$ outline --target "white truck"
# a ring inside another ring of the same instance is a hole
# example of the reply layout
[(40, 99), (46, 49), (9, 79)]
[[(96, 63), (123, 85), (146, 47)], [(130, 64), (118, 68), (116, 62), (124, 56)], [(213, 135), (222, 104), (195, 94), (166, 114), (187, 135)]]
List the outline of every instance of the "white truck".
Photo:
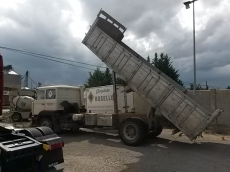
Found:
[[(99, 127), (97, 128), (105, 127), (113, 129), (119, 129), (121, 123), (127, 119), (133, 119), (134, 121), (140, 119), (144, 122), (139, 125), (143, 125), (143, 131), (137, 133), (136, 131), (131, 128), (128, 132), (124, 129), (122, 129), (124, 135), (129, 135), (129, 137), (136, 138), (130, 142), (130, 141), (123, 140), (124, 143), (128, 145), (137, 145), (141, 143), (150, 131), (150, 136), (155, 137), (161, 133), (162, 127), (158, 125), (158, 128), (152, 128), (148, 129), (149, 123), (146, 113), (135, 113), (135, 108), (133, 105), (133, 93), (128, 93), (123, 92), (125, 88), (124, 86), (117, 86), (118, 108), (118, 113), (114, 113), (113, 86), (98, 87), (86, 89), (84, 97), (84, 87), (78, 87), (62, 85), (58, 85), (56, 86), (51, 86), (41, 87), (37, 88), (36, 93), (35, 99), (32, 104), (32, 124), (39, 127), (44, 126), (48, 127), (52, 129), (56, 132), (67, 129), (76, 130), (80, 128), (92, 128)], [(85, 107), (85, 101), (87, 102)]]
[(149, 63), (142, 57), (132, 49), (122, 42), (126, 28), (103, 10), (101, 10), (98, 14), (94, 22), (85, 36), (82, 42), (89, 49), (122, 79), (125, 80), (129, 87), (150, 104), (151, 108), (147, 117), (150, 121), (146, 128), (146, 122), (143, 118), (133, 117), (132, 115), (119, 123), (119, 133), (122, 141), (128, 145), (137, 145), (143, 141), (150, 129), (157, 129), (160, 125), (156, 120), (155, 111), (157, 110), (179, 130), (192, 140), (196, 139), (202, 132), (223, 110), (221, 107), (215, 110), (210, 108), (193, 96), (189, 94), (187, 90), (168, 77), (168, 76)]

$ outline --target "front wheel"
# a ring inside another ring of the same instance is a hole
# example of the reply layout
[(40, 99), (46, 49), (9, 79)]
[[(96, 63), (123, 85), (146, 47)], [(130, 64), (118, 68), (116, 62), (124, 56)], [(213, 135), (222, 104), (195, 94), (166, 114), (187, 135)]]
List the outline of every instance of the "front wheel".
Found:
[(12, 117), (11, 118), (13, 122), (19, 122), (23, 119), (22, 118), (20, 113), (15, 113), (17, 112), (13, 113)]
[(125, 119), (121, 124), (119, 128), (119, 135), (123, 143), (129, 146), (136, 146), (141, 144), (145, 139), (147, 134), (146, 125), (144, 122), (138, 119)]
[(38, 125), (40, 127), (45, 126), (51, 128), (49, 129), (53, 129), (53, 124), (51, 119), (47, 117), (43, 117), (39, 120)]

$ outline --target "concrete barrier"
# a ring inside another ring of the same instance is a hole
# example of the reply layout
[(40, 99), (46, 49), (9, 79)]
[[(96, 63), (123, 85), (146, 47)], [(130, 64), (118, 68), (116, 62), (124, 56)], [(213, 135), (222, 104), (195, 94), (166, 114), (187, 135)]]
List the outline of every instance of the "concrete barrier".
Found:
[[(207, 131), (208, 132), (222, 134), (230, 134), (230, 90), (226, 89), (224, 90), (220, 90), (212, 89), (210, 90), (197, 90), (196, 96), (202, 101), (213, 109), (213, 110), (222, 107), (224, 108), (224, 112), (219, 116), (208, 126)], [(134, 94), (134, 102), (135, 112), (138, 113), (146, 113), (147, 115), (149, 108), (150, 110), (150, 105), (142, 98), (136, 94)], [(192, 90), (190, 91), (192, 95)]]

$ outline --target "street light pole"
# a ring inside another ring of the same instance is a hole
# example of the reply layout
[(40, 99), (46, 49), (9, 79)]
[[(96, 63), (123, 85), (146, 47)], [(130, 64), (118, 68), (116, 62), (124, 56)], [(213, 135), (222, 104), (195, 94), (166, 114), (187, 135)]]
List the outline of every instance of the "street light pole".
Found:
[(195, 4), (194, 6), (195, 1), (198, 1), (196, 0), (192, 0), (194, 1), (190, 1), (184, 2), (185, 7), (186, 5), (186, 9), (190, 8), (190, 6), (189, 6), (192, 2), (193, 4), (193, 46), (194, 60), (193, 58), (194, 62), (194, 76), (193, 91), (193, 95), (196, 96), (196, 55), (195, 40)]
[(194, 91), (193, 89), (193, 95), (196, 96), (196, 55), (195, 40), (195, 9), (194, 0), (193, 3), (193, 43), (194, 57), (194, 89), (193, 87)]

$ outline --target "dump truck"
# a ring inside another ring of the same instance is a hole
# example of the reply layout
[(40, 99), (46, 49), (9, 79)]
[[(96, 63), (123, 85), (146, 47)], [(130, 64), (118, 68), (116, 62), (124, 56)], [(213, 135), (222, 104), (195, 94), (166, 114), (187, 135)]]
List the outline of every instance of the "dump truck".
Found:
[[(146, 113), (135, 113), (134, 108), (129, 109), (128, 105), (132, 106), (132, 103), (127, 101), (130, 97), (121, 92), (124, 91), (125, 87), (117, 87), (118, 97), (120, 97), (118, 100), (121, 104), (118, 103), (118, 114), (114, 107), (114, 93), (109, 89), (113, 89), (113, 86), (99, 87), (92, 88), (86, 89), (86, 97), (88, 102), (85, 106), (84, 89), (85, 88), (81, 87), (64, 85), (57, 85), (53, 86), (46, 86), (37, 88), (36, 93), (35, 99), (32, 105), (32, 125), (35, 127), (40, 127), (45, 126), (51, 128), (55, 132), (59, 132), (63, 130), (69, 130), (76, 131), (82, 128), (94, 129), (95, 128), (103, 128), (119, 130), (121, 136), (131, 137), (134, 139), (123, 139), (121, 138), (124, 143), (131, 146), (135, 146), (140, 144), (143, 142), (147, 135), (154, 137), (158, 136), (162, 131), (162, 125), (154, 125), (154, 127), (147, 129), (150, 124), (148, 119)], [(132, 119), (135, 121), (139, 121), (140, 118), (142, 122), (137, 124), (143, 126), (143, 130), (140, 132), (135, 132), (135, 130), (131, 128), (130, 130), (123, 128), (128, 126), (119, 125), (125, 122), (130, 120), (128, 119)], [(124, 97), (120, 95), (123, 94)], [(120, 106), (125, 105), (122, 107)]]
[(183, 133), (191, 140), (196, 139), (205, 129), (223, 110), (222, 108), (215, 109), (215, 110), (206, 105), (188, 92), (189, 91), (178, 84), (154, 66), (152, 65), (122, 41), (126, 29), (124, 26), (103, 10), (100, 10), (95, 20), (82, 41), (83, 44), (90, 50), (103, 62), (121, 78), (126, 82), (128, 86), (127, 91), (129, 88), (142, 97), (151, 107), (148, 114), (148, 119), (153, 122), (149, 122), (148, 129), (146, 129), (145, 123), (142, 118), (132, 117), (126, 119), (119, 124), (119, 133), (122, 141), (129, 145), (133, 145), (139, 143), (144, 140), (149, 129), (153, 127), (155, 128), (159, 127), (155, 123), (155, 112), (156, 110), (160, 111), (162, 115), (176, 127), (177, 131), (181, 131)]

